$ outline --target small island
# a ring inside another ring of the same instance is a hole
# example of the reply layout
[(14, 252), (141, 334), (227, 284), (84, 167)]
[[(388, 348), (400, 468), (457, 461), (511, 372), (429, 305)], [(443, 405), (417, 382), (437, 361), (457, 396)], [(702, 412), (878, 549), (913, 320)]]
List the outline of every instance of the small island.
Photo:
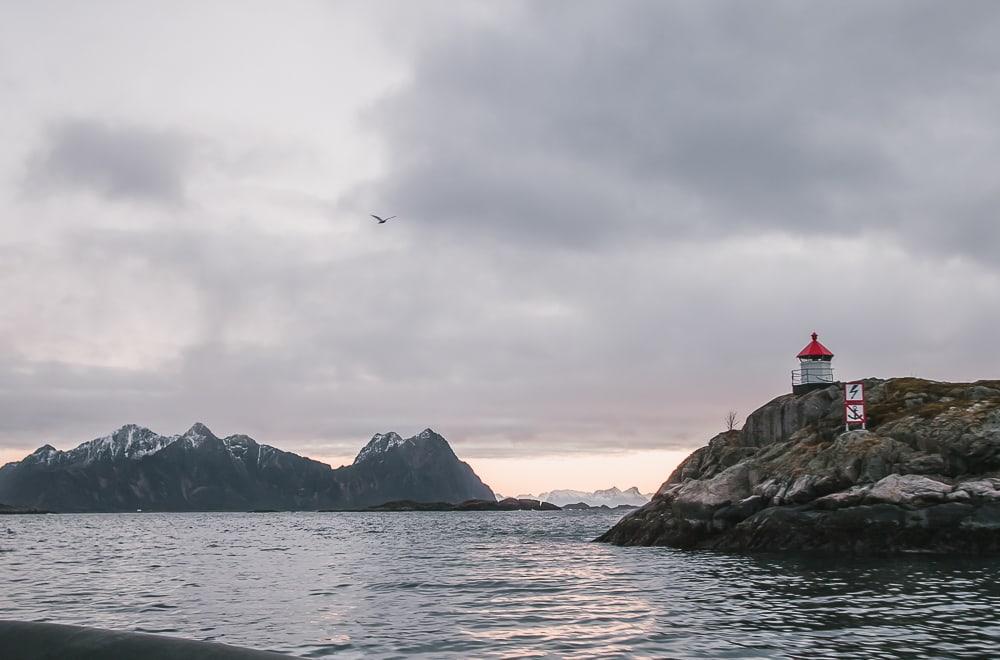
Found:
[(456, 504), (445, 502), (417, 502), (409, 500), (392, 501), (364, 509), (366, 511), (396, 511), (400, 512), (411, 511), (557, 511), (562, 509), (552, 503), (531, 499), (505, 498), (499, 501), (494, 501), (477, 499), (469, 500)]
[(0, 515), (17, 515), (40, 514), (46, 514), (51, 513), (50, 511), (31, 508), (18, 508), (0, 503)]
[(952, 383), (909, 378), (863, 380), (868, 408), (867, 428), (845, 431), (843, 384), (834, 384), (778, 397), (750, 415), (742, 429), (723, 432), (681, 462), (649, 503), (623, 519), (597, 540), (622, 545), (654, 545), (727, 551), (808, 551), (861, 554), (927, 553), (972, 554), (1000, 554), (1000, 381)]

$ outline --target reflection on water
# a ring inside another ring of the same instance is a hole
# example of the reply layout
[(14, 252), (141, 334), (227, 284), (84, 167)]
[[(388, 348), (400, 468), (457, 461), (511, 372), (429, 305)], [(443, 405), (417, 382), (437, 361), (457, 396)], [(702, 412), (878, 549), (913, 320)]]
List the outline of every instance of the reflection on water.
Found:
[(669, 657), (991, 657), (1000, 645), (1000, 592), (994, 560), (927, 558), (879, 559), (727, 556), (656, 548), (619, 548), (588, 542), (616, 521), (616, 514), (587, 512), (475, 512), (467, 513), (182, 514), (11, 516), (0, 518), (0, 618), (48, 621), (169, 634), (287, 652), (307, 657), (372, 657), (423, 654), (436, 656)]

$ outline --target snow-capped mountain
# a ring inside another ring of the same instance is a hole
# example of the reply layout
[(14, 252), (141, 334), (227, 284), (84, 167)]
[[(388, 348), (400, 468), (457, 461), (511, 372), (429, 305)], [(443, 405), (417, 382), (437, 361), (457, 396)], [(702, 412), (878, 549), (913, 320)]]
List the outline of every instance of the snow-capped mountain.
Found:
[(274, 448), (259, 445), (246, 435), (236, 435), (219, 440), (204, 424), (196, 423), (186, 433), (168, 436), (159, 435), (147, 428), (132, 424), (124, 425), (111, 434), (86, 442), (71, 450), (65, 451), (57, 450), (50, 445), (44, 445), (19, 463), (38, 463), (50, 466), (67, 465), (79, 467), (98, 462), (119, 462), (129, 460), (135, 461), (156, 453), (168, 446), (178, 442), (190, 449), (198, 448), (211, 439), (222, 443), (235, 456), (243, 458), (250, 445), (270, 449)]
[(458, 459), (444, 438), (429, 429), (405, 441), (396, 433), (378, 434), (362, 449), (353, 465), (337, 468), (259, 443), (244, 434), (219, 438), (200, 422), (181, 435), (164, 436), (130, 423), (110, 434), (62, 452), (47, 444), (20, 461), (0, 467), (0, 500), (12, 505), (58, 511), (185, 510), (211, 510), (357, 508), (398, 500), (461, 502), (470, 499), (493, 499), (493, 494), (468, 465)]
[(387, 452), (403, 445), (408, 442), (412, 442), (412, 439), (404, 439), (398, 434), (394, 432), (390, 432), (385, 434), (377, 434), (373, 436), (372, 440), (361, 449), (354, 461), (355, 465), (371, 458), (374, 458)]
[(517, 496), (522, 498), (538, 499), (542, 501), (546, 501), (561, 507), (570, 504), (583, 503), (593, 507), (604, 505), (612, 508), (619, 505), (642, 506), (650, 501), (652, 494), (642, 494), (637, 487), (632, 487), (622, 491), (616, 487), (612, 488), (590, 492), (566, 489), (543, 492), (536, 496), (528, 494)]
[(158, 451), (181, 436), (165, 437), (133, 424), (127, 424), (111, 434), (84, 443), (72, 450), (64, 452), (55, 449), (49, 445), (44, 445), (24, 460), (32, 460), (49, 465), (62, 464), (71, 464), (86, 465), (95, 461), (106, 460), (114, 461), (140, 458)]

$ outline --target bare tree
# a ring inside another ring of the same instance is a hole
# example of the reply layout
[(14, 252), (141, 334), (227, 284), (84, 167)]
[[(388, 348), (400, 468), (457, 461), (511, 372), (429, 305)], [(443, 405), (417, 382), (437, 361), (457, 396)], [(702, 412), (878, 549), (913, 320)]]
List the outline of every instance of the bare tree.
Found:
[(730, 410), (727, 414), (725, 419), (726, 427), (727, 431), (731, 431), (735, 430), (737, 419), (738, 421), (737, 412), (734, 410)]

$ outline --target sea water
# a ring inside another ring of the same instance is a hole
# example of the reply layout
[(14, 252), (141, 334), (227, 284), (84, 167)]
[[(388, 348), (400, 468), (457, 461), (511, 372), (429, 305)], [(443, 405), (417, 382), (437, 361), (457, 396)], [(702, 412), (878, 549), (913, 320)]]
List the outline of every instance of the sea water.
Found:
[(992, 559), (739, 556), (658, 548), (623, 548), (590, 542), (619, 518), (620, 512), (553, 512), (385, 513), (223, 513), (0, 516), (0, 618), (66, 623), (209, 640), (309, 657), (375, 658), (420, 655), (431, 657), (807, 657), (811, 658), (1000, 657), (1000, 563)]

